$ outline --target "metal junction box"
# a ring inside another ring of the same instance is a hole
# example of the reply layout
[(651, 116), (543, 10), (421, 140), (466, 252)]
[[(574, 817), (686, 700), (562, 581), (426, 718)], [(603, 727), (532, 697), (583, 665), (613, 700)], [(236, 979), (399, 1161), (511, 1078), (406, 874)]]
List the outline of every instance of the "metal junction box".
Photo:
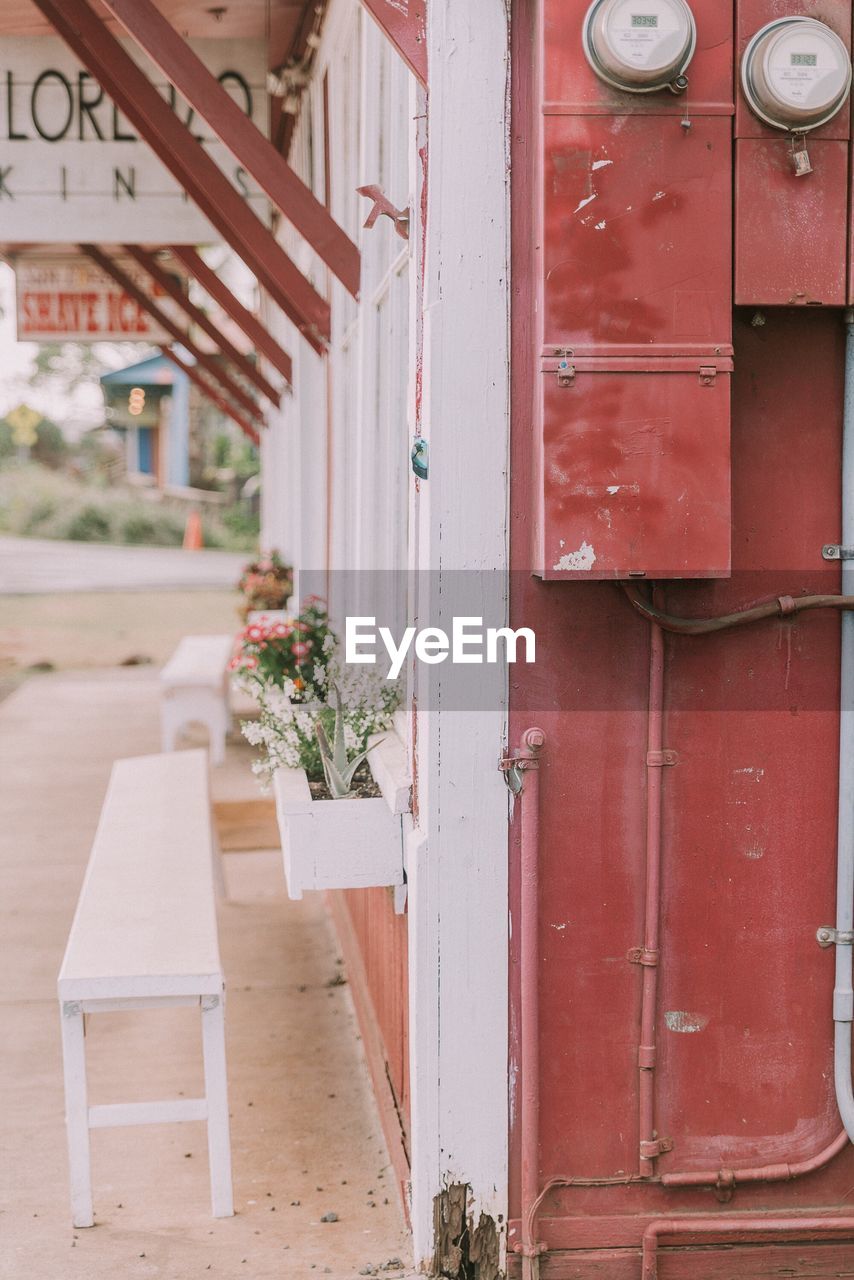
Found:
[[(542, 498), (535, 525), (534, 571), (548, 579), (716, 577), (730, 572), (730, 375), (732, 367), (732, 224), (733, 6), (728, 0), (599, 0), (545, 0), (541, 38), (541, 133), (537, 293), (539, 364), (535, 466)], [(660, 31), (660, 62), (671, 87), (647, 88), (655, 82), (656, 30)], [(624, 62), (626, 89), (615, 84)]]
[(725, 117), (699, 118), (685, 131), (676, 119), (649, 115), (627, 117), (559, 115), (544, 118), (543, 251), (543, 340), (546, 347), (566, 344), (603, 354), (635, 350), (676, 350), (688, 345), (710, 353), (731, 341), (731, 120)]
[(730, 359), (689, 357), (578, 359), (568, 356), (542, 361), (544, 502), (543, 525), (543, 578), (711, 577), (727, 575), (730, 561)]

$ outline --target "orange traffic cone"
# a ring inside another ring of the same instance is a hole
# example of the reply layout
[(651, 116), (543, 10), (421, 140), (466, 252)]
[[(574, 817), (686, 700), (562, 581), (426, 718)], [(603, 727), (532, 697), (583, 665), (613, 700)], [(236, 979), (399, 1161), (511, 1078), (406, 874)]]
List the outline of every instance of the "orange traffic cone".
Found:
[(203, 548), (202, 522), (198, 511), (194, 510), (188, 514), (185, 527), (183, 546), (184, 550), (198, 550)]

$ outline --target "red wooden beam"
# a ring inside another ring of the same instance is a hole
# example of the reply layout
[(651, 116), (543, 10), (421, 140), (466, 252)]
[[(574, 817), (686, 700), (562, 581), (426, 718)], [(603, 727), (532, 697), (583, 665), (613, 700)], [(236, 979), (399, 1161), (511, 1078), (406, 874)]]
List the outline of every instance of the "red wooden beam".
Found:
[(427, 88), (426, 0), (361, 0), (364, 6), (372, 16), (402, 57), (421, 84)]
[(220, 349), (223, 355), (277, 407), (280, 403), (280, 394), (253, 364), (217, 327), (210, 317), (189, 299), (174, 276), (164, 269), (154, 254), (136, 245), (123, 245), (124, 251), (138, 263), (173, 301), (180, 307), (192, 322), (205, 332)]
[(317, 351), (322, 352), (330, 334), (330, 307), (293, 263), (269, 231), (161, 95), (86, 0), (32, 0), (35, 5), (84, 64), (229, 245), (236, 251), (275, 301)]
[(171, 254), (190, 272), (205, 291), (229, 316), (254, 345), (292, 385), (292, 362), (290, 357), (251, 311), (242, 304), (216, 273), (193, 247), (173, 245), (170, 249)]
[(263, 424), (265, 420), (263, 414), (249, 394), (235, 381), (227, 371), (218, 365), (214, 357), (198, 348), (176, 322), (151, 299), (109, 256), (93, 245), (79, 245), (80, 250), (86, 254), (153, 318), (159, 326), (167, 331), (173, 339), (185, 347), (197, 361), (251, 417)]
[(103, 4), (118, 20), (186, 100), (209, 124), (221, 140), (354, 297), (358, 297), (360, 278), (360, 255), (357, 247), (278, 151), (237, 104), (181, 36), (150, 0), (102, 0)]
[(173, 349), (165, 346), (160, 348), (161, 354), (184, 372), (187, 376), (220, 411), (233, 420), (256, 446), (260, 446), (260, 438), (258, 433), (236, 408), (225, 400), (196, 367), (183, 360)]

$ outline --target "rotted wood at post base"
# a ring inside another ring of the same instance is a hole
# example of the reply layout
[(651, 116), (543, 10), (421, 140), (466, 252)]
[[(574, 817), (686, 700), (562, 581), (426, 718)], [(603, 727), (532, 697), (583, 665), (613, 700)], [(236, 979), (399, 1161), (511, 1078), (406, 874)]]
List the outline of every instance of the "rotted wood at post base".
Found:
[[(845, 1275), (854, 1258), (850, 1198), (854, 1152), (842, 1128), (833, 1088), (833, 958), (816, 943), (816, 927), (835, 918), (839, 727), (839, 617), (828, 612), (794, 615), (707, 635), (671, 635), (636, 614), (616, 582), (595, 581), (598, 570), (662, 580), (654, 599), (669, 614), (705, 619), (785, 596), (840, 592), (839, 570), (822, 559), (822, 546), (839, 539), (845, 336), (841, 309), (848, 269), (849, 106), (807, 142), (814, 172), (799, 178), (792, 165), (762, 191), (768, 217), (755, 215), (743, 177), (745, 144), (786, 148), (785, 135), (754, 120), (741, 100), (737, 60), (751, 32), (779, 15), (779, 4), (691, 0), (698, 38), (686, 95), (635, 95), (600, 84), (581, 50), (586, 4), (531, 0), (514, 10), (512, 563), (511, 624), (536, 629), (539, 663), (511, 683), (511, 744), (532, 724), (546, 731), (540, 759), (536, 963), (539, 1069), (526, 1079), (522, 1047), (523, 911), (531, 893), (519, 870), (524, 833), (519, 805), (513, 813), (511, 863), (511, 1097), (533, 1086), (540, 1112), (533, 1150), (517, 1104), (512, 1110), (508, 1273), (547, 1280), (748, 1280)], [(643, 389), (666, 378), (667, 361), (716, 365), (727, 431), (713, 395), (680, 413)], [(680, 504), (673, 453), (649, 442), (654, 412), (698, 467), (692, 503)], [(827, 189), (830, 147), (840, 158), (833, 196), (800, 263), (790, 238)], [(696, 495), (706, 495), (731, 546), (731, 564), (723, 567), (698, 513)], [(785, 6), (819, 18), (850, 42), (851, 4)], [(560, 560), (547, 536), (573, 557), (562, 585), (529, 575)], [(603, 409), (595, 413), (576, 392), (596, 378)], [(529, 1198), (520, 1174), (525, 1159), (535, 1161), (537, 1198)], [(528, 194), (543, 192), (543, 235)], [(687, 158), (699, 138), (707, 144), (697, 167)], [(735, 155), (725, 138), (736, 114)], [(611, 457), (596, 458), (604, 433)]]

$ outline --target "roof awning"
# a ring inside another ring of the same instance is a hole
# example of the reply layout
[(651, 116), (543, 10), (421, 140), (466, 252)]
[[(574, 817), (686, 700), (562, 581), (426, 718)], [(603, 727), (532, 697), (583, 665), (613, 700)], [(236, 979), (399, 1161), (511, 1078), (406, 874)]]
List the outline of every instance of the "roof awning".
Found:
[[(267, 292), (317, 351), (323, 351), (330, 335), (330, 305), (290, 259), (267, 226), (260, 219), (114, 35), (90, 0), (32, 0), (224, 239), (243, 260)], [(255, 125), (249, 120), (151, 0), (104, 0), (137, 43), (214, 130), (218, 136), (353, 295), (359, 291), (359, 252), (328, 212)]]

